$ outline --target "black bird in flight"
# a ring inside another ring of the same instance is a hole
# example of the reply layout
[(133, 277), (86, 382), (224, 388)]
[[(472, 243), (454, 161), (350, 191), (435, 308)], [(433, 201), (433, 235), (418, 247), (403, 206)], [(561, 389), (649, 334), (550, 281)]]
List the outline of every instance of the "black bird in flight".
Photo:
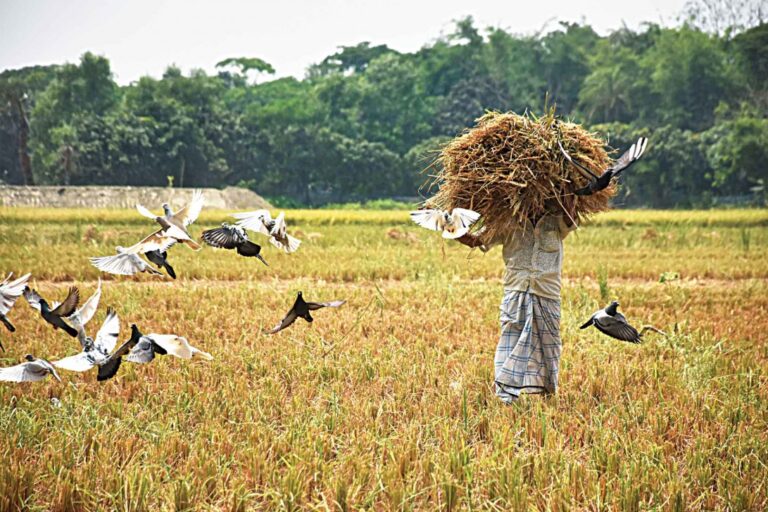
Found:
[(145, 255), (150, 262), (154, 264), (159, 268), (164, 268), (170, 277), (176, 280), (177, 276), (172, 266), (168, 263), (167, 256), (167, 251), (153, 250), (145, 253)]
[(340, 300), (329, 302), (316, 303), (314, 302), (306, 302), (303, 298), (302, 292), (300, 291), (293, 306), (280, 323), (266, 334), (274, 334), (288, 327), (295, 322), (298, 317), (302, 318), (308, 322), (313, 322), (313, 318), (309, 311), (314, 311), (326, 307), (339, 307), (344, 304), (347, 300)]
[(599, 176), (589, 169), (577, 161), (573, 159), (558, 140), (558, 146), (564, 157), (580, 171), (589, 181), (588, 185), (575, 191), (575, 195), (591, 195), (604, 189), (609, 186), (612, 178), (617, 177), (625, 170), (637, 161), (643, 154), (647, 145), (648, 139), (644, 137), (640, 137), (627, 151)]
[[(620, 304), (616, 301), (613, 301), (605, 308), (596, 312), (592, 316), (587, 322), (580, 326), (581, 330), (590, 326), (594, 326), (603, 333), (616, 339), (633, 343), (641, 343), (642, 334), (629, 324), (624, 316), (616, 310)], [(660, 332), (654, 328), (650, 329)]]
[(223, 223), (221, 227), (204, 231), (202, 234), (202, 240), (207, 244), (216, 248), (235, 249), (238, 254), (245, 257), (256, 257), (263, 263), (268, 266), (268, 264), (260, 254), (261, 246), (250, 241), (245, 230), (240, 226)]
[[(4, 324), (7, 330), (11, 332), (15, 332), (15, 327), (6, 316), (10, 312), (16, 301), (23, 293), (30, 275), (29, 273), (13, 281), (10, 281), (14, 273), (10, 273), (0, 284), (0, 322)], [(1, 342), (0, 344), (0, 350), (5, 351)]]
[(41, 312), (42, 318), (56, 329), (61, 328), (68, 334), (73, 337), (78, 337), (78, 331), (66, 323), (63, 319), (72, 315), (75, 311), (79, 303), (79, 290), (75, 287), (71, 287), (65, 300), (60, 304), (54, 302), (52, 310), (47, 302), (35, 290), (31, 289), (27, 286), (24, 291), (24, 297), (33, 308)]

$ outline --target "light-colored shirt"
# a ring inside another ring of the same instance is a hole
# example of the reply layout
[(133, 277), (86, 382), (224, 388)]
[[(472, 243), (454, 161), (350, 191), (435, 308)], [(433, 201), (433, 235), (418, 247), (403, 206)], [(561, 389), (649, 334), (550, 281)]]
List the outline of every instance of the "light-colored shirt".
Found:
[(505, 271), (503, 281), (505, 291), (526, 291), (541, 297), (560, 300), (562, 262), (563, 258), (563, 240), (576, 226), (568, 226), (561, 214), (548, 214), (539, 219), (535, 226), (527, 219), (525, 226), (498, 240), (493, 241), (491, 245), (501, 243), (503, 247), (502, 253), (505, 264)]

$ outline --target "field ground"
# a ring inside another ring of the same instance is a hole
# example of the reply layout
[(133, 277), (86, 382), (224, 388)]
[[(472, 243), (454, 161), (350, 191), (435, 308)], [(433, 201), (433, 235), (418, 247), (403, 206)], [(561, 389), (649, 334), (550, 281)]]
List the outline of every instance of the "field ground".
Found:
[[(176, 332), (216, 357), (213, 362), (164, 358), (143, 366), (126, 364), (114, 380), (98, 384), (94, 374), (62, 373), (63, 381), (0, 386), (0, 511), (11, 510), (493, 510), (763, 510), (768, 508), (768, 210), (714, 212), (610, 212), (567, 238), (563, 288), (561, 390), (555, 398), (525, 397), (514, 406), (504, 406), (492, 395), (492, 362), (497, 336), (502, 264), (499, 248), (485, 255), (450, 244), (408, 223), (405, 212), (288, 211), (305, 245), (291, 257), (265, 246), (269, 267), (225, 251), (174, 248), (169, 256), (180, 277), (176, 282), (144, 275), (134, 278), (105, 277), (102, 305), (89, 330), (95, 330), (109, 304), (119, 310), (123, 341), (132, 322), (147, 332)], [(93, 292), (98, 274), (85, 257), (112, 253), (114, 246), (131, 244), (154, 228), (132, 211), (0, 209), (0, 272), (33, 273), (34, 287), (55, 299), (63, 296), (68, 285), (77, 284), (85, 298)], [(77, 352), (76, 341), (44, 324), (22, 300), (9, 315), (19, 330), (13, 335), (0, 331), (7, 353), (0, 353), (0, 366), (15, 364), (28, 352), (53, 360)], [(661, 327), (669, 337), (652, 335), (640, 346), (619, 343), (578, 325), (614, 297), (630, 321)], [(280, 320), (299, 289), (310, 299), (349, 299), (344, 308), (319, 311), (312, 327), (302, 322), (273, 337), (260, 333)], [(224, 212), (206, 211), (192, 230), (194, 234), (227, 220)], [(62, 407), (52, 407), (50, 397), (59, 397)]]

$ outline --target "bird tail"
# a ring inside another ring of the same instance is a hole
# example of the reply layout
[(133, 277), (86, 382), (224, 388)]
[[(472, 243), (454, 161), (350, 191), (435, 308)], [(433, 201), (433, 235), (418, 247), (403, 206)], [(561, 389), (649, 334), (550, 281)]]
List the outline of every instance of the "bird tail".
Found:
[(593, 319), (590, 318), (587, 322), (580, 326), (580, 329), (584, 329), (592, 325), (593, 323)]
[(172, 266), (166, 262), (165, 261), (164, 266), (164, 267), (168, 274), (171, 278), (176, 279), (177, 277), (175, 272)]
[(183, 240), (183, 241), (187, 246), (196, 251), (199, 251), (202, 247), (196, 242), (190, 239), (188, 240)]
[(639, 334), (641, 338), (647, 331), (651, 331), (664, 336), (669, 336), (665, 332), (659, 329), (658, 329), (651, 325), (645, 325), (647, 326), (643, 326)]
[(122, 361), (122, 357), (116, 357), (113, 359), (109, 360), (102, 365), (98, 367), (97, 381), (104, 381), (112, 378), (117, 372), (120, 366)]
[(10, 332), (15, 332), (15, 328), (11, 322), (5, 317), (5, 315), (0, 314), (0, 320), (7, 328)]
[(64, 322), (65, 321), (61, 321), (62, 325), (58, 326), (60, 327), (68, 334), (72, 337), (78, 337), (78, 331)]
[(267, 266), (269, 266), (269, 265), (266, 261), (261, 255), (262, 254), (257, 254), (256, 257), (263, 263)]

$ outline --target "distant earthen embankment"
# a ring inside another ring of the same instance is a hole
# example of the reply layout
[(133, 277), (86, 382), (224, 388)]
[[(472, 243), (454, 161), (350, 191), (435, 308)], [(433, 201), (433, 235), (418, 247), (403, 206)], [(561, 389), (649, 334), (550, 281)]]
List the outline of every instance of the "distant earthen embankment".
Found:
[[(168, 202), (175, 208), (188, 203), (194, 189), (188, 188), (84, 186), (37, 186), (33, 187), (17, 186), (0, 186), (0, 206), (13, 206), (68, 208), (133, 208), (137, 202), (154, 208), (161, 203)], [(271, 207), (261, 196), (247, 189), (232, 187), (228, 187), (222, 190), (209, 188), (203, 189), (207, 207), (218, 209), (251, 209), (267, 208)]]

